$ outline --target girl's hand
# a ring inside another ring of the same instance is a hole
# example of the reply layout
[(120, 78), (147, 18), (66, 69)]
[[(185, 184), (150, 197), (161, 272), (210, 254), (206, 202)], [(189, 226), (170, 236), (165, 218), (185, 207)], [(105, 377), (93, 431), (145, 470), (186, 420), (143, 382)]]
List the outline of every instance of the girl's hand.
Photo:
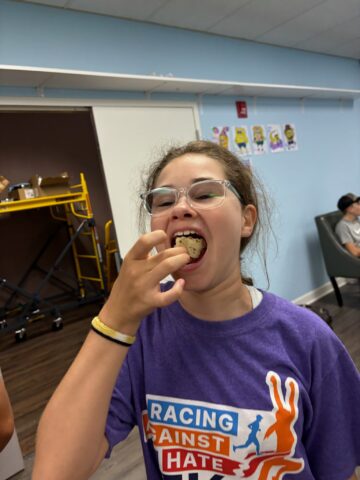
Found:
[(189, 262), (190, 258), (184, 247), (168, 248), (152, 256), (150, 252), (156, 246), (165, 243), (167, 236), (163, 230), (156, 230), (140, 237), (125, 257), (121, 267), (119, 275), (114, 284), (110, 296), (99, 315), (102, 321), (111, 328), (132, 335), (136, 333), (142, 319), (156, 308), (166, 306), (174, 302), (180, 297), (185, 283), (183, 279), (178, 279), (170, 290), (164, 292), (160, 292), (160, 281), (168, 275), (178, 270)]

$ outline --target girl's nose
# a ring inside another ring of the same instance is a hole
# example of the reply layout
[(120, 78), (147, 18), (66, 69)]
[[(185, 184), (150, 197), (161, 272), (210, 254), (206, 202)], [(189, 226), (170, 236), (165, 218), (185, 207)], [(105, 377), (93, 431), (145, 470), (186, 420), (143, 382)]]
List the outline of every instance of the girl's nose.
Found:
[(178, 201), (174, 207), (172, 209), (171, 216), (173, 219), (186, 218), (190, 218), (195, 216), (197, 211), (193, 209), (188, 202), (186, 195), (182, 194), (184, 195), (181, 195)]

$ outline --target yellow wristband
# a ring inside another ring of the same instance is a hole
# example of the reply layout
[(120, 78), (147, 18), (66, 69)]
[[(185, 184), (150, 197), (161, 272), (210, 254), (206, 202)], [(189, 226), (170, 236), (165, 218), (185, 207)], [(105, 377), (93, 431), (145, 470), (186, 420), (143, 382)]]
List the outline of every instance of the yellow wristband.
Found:
[(100, 335), (110, 340), (125, 346), (131, 346), (135, 341), (137, 337), (124, 334), (115, 330), (108, 326), (103, 323), (98, 316), (97, 316), (92, 319), (91, 326), (94, 331)]

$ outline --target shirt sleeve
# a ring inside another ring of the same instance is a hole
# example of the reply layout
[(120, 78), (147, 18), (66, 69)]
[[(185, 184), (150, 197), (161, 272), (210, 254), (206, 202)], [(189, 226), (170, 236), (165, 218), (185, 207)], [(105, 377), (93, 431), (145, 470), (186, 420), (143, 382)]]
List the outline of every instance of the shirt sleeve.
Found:
[(126, 438), (136, 424), (136, 418), (135, 414), (131, 383), (130, 379), (128, 362), (126, 357), (121, 369), (113, 391), (111, 400), (106, 424), (105, 435), (109, 443), (109, 448), (105, 457), (109, 458), (112, 450), (114, 446)]
[(351, 477), (357, 465), (360, 465), (360, 374), (344, 347), (343, 347), (335, 362), (329, 368), (328, 372), (317, 389), (312, 393), (313, 419), (309, 427), (308, 432), (304, 432), (304, 441), (313, 475), (317, 480), (346, 480)]
[(354, 239), (351, 233), (349, 226), (347, 225), (342, 221), (340, 221), (336, 226), (336, 233), (342, 245), (344, 245), (348, 243), (354, 243)]

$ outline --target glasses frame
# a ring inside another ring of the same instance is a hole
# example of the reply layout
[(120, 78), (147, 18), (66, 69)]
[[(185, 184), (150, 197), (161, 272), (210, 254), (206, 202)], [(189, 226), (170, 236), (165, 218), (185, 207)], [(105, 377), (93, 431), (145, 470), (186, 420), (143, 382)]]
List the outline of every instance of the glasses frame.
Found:
[[(213, 208), (217, 208), (222, 205), (226, 197), (226, 193), (227, 189), (229, 190), (237, 197), (241, 204), (245, 204), (242, 196), (236, 189), (229, 180), (221, 179), (223, 180), (215, 179), (209, 179), (196, 182), (187, 187), (182, 187), (178, 188), (172, 187), (160, 187), (153, 189), (141, 194), (140, 197), (142, 201), (142, 204), (147, 214), (153, 217), (161, 216), (165, 214), (175, 206), (178, 202), (182, 194), (185, 195), (188, 205), (195, 209), (204, 210), (209, 210)], [(215, 182), (223, 185), (224, 189), (224, 196), (221, 202), (217, 205), (212, 207), (208, 207), (202, 208), (203, 207), (194, 206), (188, 194), (191, 189), (195, 186), (209, 182)], [(164, 190), (162, 189), (166, 189), (175, 193), (175, 203), (170, 207), (166, 209), (162, 212), (157, 213), (153, 213), (148, 210), (147, 205), (146, 199), (148, 195), (159, 190)]]

